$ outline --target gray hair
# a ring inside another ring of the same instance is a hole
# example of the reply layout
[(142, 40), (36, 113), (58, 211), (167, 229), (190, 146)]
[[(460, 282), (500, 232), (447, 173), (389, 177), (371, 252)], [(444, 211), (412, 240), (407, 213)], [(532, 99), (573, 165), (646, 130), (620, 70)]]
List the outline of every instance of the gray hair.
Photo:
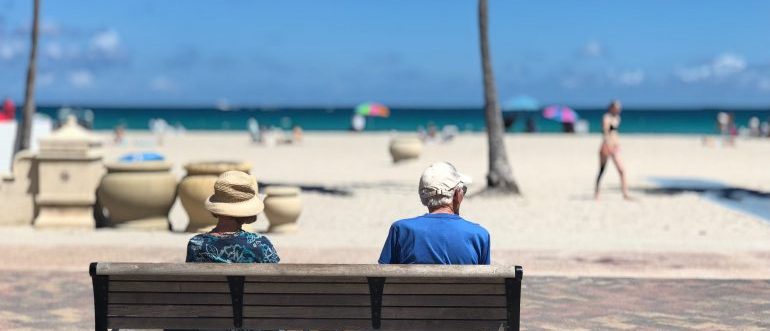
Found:
[(429, 208), (438, 208), (438, 207), (451, 205), (453, 200), (454, 191), (458, 189), (462, 189), (465, 185), (463, 183), (459, 183), (457, 187), (453, 190), (451, 192), (447, 192), (448, 195), (435, 195), (428, 197), (424, 197), (426, 198), (421, 197), (421, 201), (423, 205)]

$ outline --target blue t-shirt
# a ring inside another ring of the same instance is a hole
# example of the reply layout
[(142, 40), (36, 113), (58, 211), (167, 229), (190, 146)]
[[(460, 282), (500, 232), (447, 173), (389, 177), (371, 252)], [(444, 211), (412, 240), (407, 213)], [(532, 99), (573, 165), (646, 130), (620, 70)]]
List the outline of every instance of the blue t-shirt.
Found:
[(486, 229), (475, 223), (469, 222), (457, 215), (436, 213), (398, 221), (391, 226), (388, 236), (379, 259), (379, 264), (490, 264), (490, 236)]
[(275, 249), (267, 237), (258, 234), (245, 231), (237, 231), (239, 232), (213, 234), (214, 233), (207, 233), (199, 234), (190, 239), (188, 243), (186, 262), (192, 262), (236, 263), (278, 263), (280, 259)]

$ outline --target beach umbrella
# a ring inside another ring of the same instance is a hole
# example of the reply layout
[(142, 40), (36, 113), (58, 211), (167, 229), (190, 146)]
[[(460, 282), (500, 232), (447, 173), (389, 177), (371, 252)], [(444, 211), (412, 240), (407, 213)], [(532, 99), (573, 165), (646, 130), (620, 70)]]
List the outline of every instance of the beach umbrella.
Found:
[(389, 108), (381, 104), (377, 103), (364, 103), (357, 106), (355, 110), (356, 114), (364, 116), (379, 117), (385, 117), (385, 118), (390, 116), (390, 112)]
[(502, 111), (507, 112), (515, 111), (532, 112), (540, 110), (540, 106), (539, 102), (535, 99), (531, 97), (524, 95), (520, 95), (512, 98), (503, 103), (502, 107)]
[(566, 106), (553, 105), (546, 107), (543, 111), (543, 116), (547, 119), (556, 121), (562, 123), (575, 123), (579, 117), (577, 113), (572, 109)]

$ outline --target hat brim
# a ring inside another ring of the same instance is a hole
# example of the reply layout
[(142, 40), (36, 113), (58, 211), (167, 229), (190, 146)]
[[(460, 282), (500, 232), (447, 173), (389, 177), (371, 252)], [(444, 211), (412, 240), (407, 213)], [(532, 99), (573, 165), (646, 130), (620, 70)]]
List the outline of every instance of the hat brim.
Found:
[(222, 202), (211, 202), (211, 196), (205, 201), (205, 208), (211, 213), (219, 215), (235, 217), (244, 217), (255, 216), (262, 212), (264, 208), (264, 203), (260, 200), (258, 195), (256, 195), (251, 199), (244, 201), (232, 203)]
[(457, 172), (459, 181), (465, 184), (465, 185), (469, 185), (473, 183), (473, 181), (471, 177), (464, 174)]

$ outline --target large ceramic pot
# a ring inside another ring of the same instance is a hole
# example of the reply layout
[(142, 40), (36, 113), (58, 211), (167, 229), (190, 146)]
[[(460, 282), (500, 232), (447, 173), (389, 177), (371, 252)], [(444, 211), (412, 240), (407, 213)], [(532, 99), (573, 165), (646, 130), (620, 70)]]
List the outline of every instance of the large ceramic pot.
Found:
[(205, 207), (204, 203), (208, 197), (214, 193), (214, 185), (219, 175), (227, 171), (236, 170), (245, 172), (249, 172), (251, 168), (251, 164), (243, 162), (195, 162), (186, 165), (185, 167), (187, 174), (179, 184), (178, 193), (182, 204), (189, 217), (189, 222), (186, 231), (191, 232), (201, 232), (208, 231), (216, 225), (217, 221)]
[(274, 232), (283, 233), (296, 231), (298, 227), (297, 220), (299, 217), (302, 209), (301, 200), (299, 195), (300, 191), (299, 187), (281, 186), (272, 186), (265, 188), (264, 192), (266, 196), (264, 200), (264, 212), (268, 219), (269, 223), (268, 232)]
[(405, 160), (418, 158), (422, 150), (422, 142), (419, 138), (415, 137), (396, 137), (391, 140), (390, 147), (390, 153), (394, 162), (399, 162)]
[(163, 161), (148, 161), (144, 162), (106, 164), (107, 174), (103, 176), (97, 190), (97, 195), (99, 203), (104, 212), (106, 226), (121, 228), (126, 228), (152, 230), (170, 230), (168, 215), (176, 197), (176, 177), (170, 172), (171, 164)]

